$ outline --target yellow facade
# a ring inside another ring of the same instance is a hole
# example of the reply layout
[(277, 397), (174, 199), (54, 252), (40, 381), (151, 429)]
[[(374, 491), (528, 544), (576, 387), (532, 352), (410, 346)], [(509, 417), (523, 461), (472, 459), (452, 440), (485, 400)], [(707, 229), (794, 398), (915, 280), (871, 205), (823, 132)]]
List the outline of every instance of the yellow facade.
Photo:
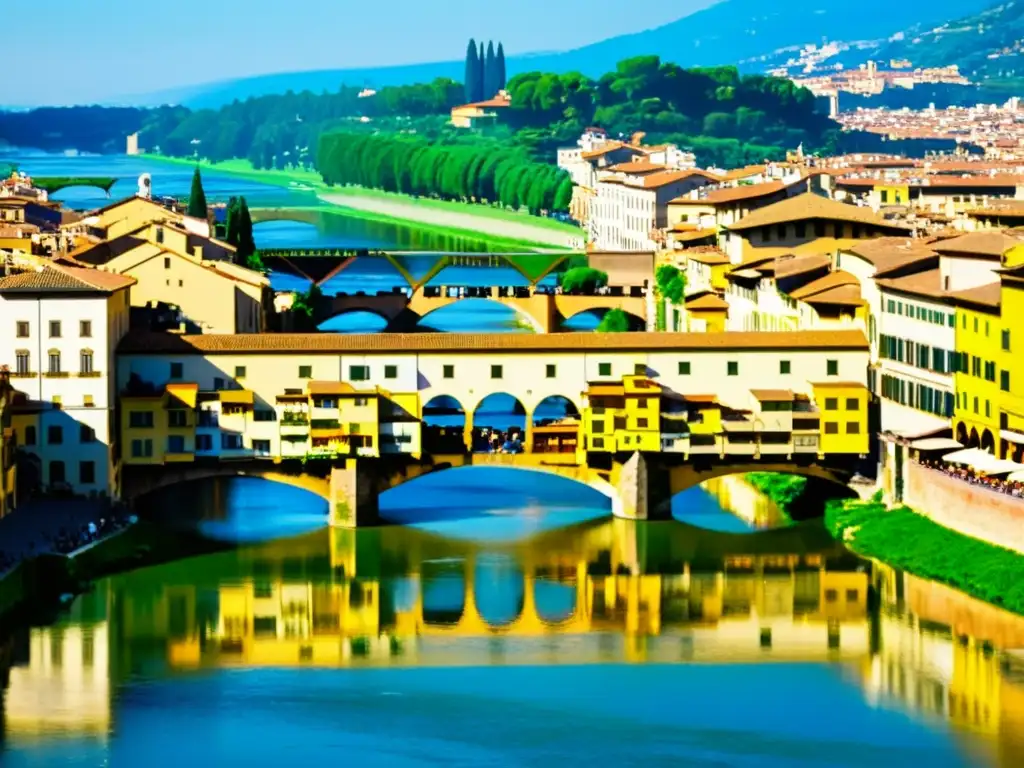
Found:
[(12, 402), (13, 390), (10, 386), (8, 377), (5, 372), (0, 372), (0, 519), (16, 506), (16, 469), (15, 456), (16, 440), (10, 407)]
[(877, 194), (880, 205), (907, 205), (910, 201), (910, 194), (908, 185), (876, 185), (873, 190)]
[(586, 405), (583, 411), (584, 431), (588, 450), (601, 452), (634, 451), (658, 452), (661, 448), (660, 413), (661, 387), (645, 375), (623, 376), (622, 382), (613, 384), (595, 383), (584, 393)]
[(956, 311), (956, 328), (955, 343), (958, 362), (954, 375), (955, 403), (953, 424), (954, 436), (963, 444), (995, 451), (1000, 429), (1000, 373), (1003, 354), (1001, 347), (1002, 322), (999, 308), (972, 303), (959, 302)]
[(182, 214), (168, 209), (158, 203), (135, 196), (110, 205), (100, 210), (92, 217), (85, 220), (91, 229), (101, 231), (104, 237), (109, 240), (132, 233), (153, 222), (181, 222), (184, 218)]
[(819, 410), (821, 419), (819, 451), (823, 454), (843, 454), (866, 455), (870, 448), (869, 415), (869, 391), (864, 384), (852, 382), (819, 382), (813, 384), (813, 394)]
[(1001, 455), (1018, 460), (1024, 459), (1024, 440), (1015, 436), (1024, 434), (1024, 353), (1024, 328), (1019, 320), (1024, 317), (1024, 265), (1015, 269), (1010, 268), (1002, 275), (1000, 309), (1000, 353), (999, 376), (1001, 421), (1000, 428), (1014, 434), (1005, 436), (1014, 438), (1002, 440)]
[(310, 454), (315, 455), (343, 456), (354, 455), (376, 457), (380, 455), (380, 395), (376, 389), (356, 390), (350, 385), (342, 383), (318, 383), (310, 385), (311, 418), (310, 423)]

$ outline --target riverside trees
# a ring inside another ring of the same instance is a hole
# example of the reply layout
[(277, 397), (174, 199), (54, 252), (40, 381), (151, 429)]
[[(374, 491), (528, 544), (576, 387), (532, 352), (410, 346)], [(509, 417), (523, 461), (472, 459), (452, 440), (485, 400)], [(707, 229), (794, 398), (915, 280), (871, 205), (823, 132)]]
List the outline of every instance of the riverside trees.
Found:
[(536, 162), (524, 149), (511, 147), (496, 141), (480, 139), (466, 143), (437, 144), (419, 138), (389, 134), (356, 134), (345, 132), (331, 132), (320, 137), (317, 155), (317, 168), (327, 183), (345, 185), (349, 184), (392, 192), (450, 200), (496, 204), (515, 209), (524, 208), (535, 214), (545, 211), (567, 212), (572, 192), (572, 182), (566, 172), (546, 163)]

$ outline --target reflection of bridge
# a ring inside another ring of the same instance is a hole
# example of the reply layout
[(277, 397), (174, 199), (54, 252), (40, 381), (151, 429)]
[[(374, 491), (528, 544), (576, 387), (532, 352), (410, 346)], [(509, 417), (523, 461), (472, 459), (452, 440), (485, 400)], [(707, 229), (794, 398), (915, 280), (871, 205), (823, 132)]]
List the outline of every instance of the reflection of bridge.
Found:
[(802, 462), (785, 462), (767, 457), (760, 461), (748, 456), (716, 461), (693, 462), (672, 454), (644, 456), (638, 453), (623, 461), (610, 460), (606, 467), (589, 465), (574, 453), (562, 454), (527, 453), (519, 454), (466, 453), (415, 458), (399, 456), (344, 461), (341, 465), (311, 466), (300, 460), (282, 460), (276, 463), (258, 460), (157, 465), (125, 465), (122, 470), (122, 498), (132, 502), (147, 494), (183, 483), (216, 478), (255, 477), (290, 485), (313, 493), (328, 501), (332, 524), (348, 528), (377, 523), (379, 495), (408, 481), (443, 470), (471, 466), (506, 467), (547, 473), (585, 484), (608, 498), (613, 516), (636, 520), (667, 519), (670, 515), (670, 499), (676, 494), (716, 477), (753, 472), (776, 472), (813, 477), (846, 485), (854, 473), (853, 465), (842, 456)]
[(534, 288), (471, 287), (459, 288), (453, 287), (415, 288), (410, 296), (402, 292), (394, 292), (375, 295), (341, 295), (325, 298), (318, 312), (317, 322), (322, 322), (328, 318), (354, 312), (368, 312), (382, 317), (388, 323), (387, 330), (411, 330), (429, 313), (467, 299), (484, 299), (511, 308), (528, 322), (537, 333), (547, 333), (557, 330), (565, 320), (585, 312), (602, 312), (615, 308), (621, 309), (631, 317), (637, 329), (647, 329), (648, 301), (642, 288), (629, 295), (618, 294), (571, 295), (538, 290)]

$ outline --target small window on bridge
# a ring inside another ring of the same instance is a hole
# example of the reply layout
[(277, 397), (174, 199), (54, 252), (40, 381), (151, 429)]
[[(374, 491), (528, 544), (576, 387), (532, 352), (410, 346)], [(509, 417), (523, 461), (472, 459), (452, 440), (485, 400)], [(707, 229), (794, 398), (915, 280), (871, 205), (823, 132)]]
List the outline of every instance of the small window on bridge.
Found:
[(826, 372), (828, 376), (834, 376), (838, 375), (838, 369), (839, 365), (837, 360), (827, 360), (827, 370)]
[(604, 362), (598, 364), (598, 372), (599, 376), (612, 376), (612, 366), (610, 362)]
[(454, 365), (443, 365), (443, 378), (448, 379), (454, 379)]
[(782, 360), (784, 361), (780, 361), (780, 375), (787, 375), (791, 373), (791, 362), (787, 360)]
[(312, 378), (312, 366), (306, 365), (298, 367), (298, 377), (302, 379), (308, 379)]
[(396, 379), (398, 376), (398, 367), (395, 365), (386, 365), (385, 368), (385, 374), (384, 372), (385, 379)]
[(552, 379), (557, 377), (557, 369), (555, 364), (546, 364), (546, 378)]
[(738, 376), (739, 367), (737, 361), (727, 362), (727, 376)]
[(491, 379), (503, 379), (503, 365), (491, 365)]

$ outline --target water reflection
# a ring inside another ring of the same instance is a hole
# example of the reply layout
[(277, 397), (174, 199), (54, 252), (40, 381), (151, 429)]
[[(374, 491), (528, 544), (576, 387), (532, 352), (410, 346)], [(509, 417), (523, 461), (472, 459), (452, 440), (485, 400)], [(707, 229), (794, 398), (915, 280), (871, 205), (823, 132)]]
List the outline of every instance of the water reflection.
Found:
[[(542, 737), (531, 729), (561, 725), (544, 738), (585, 751), (595, 749), (566, 735), (577, 721), (603, 733), (595, 741), (614, 751), (632, 739), (635, 760), (647, 755), (706, 756), (728, 765), (885, 765), (910, 757), (931, 765), (1019, 765), (1024, 753), (1024, 688), (1000, 671), (999, 642), (1024, 646), (1024, 619), (980, 605), (944, 588), (867, 565), (809, 525), (756, 536), (736, 536), (670, 523), (640, 526), (606, 519), (541, 530), (524, 540), (452, 539), (416, 527), (316, 533), (145, 569), (101, 582), (55, 626), (22, 630), (8, 642), (9, 672), (5, 697), (5, 758), (44, 761), (91, 744), (131, 763), (197, 718), (237, 725), (239, 707), (273, 731), (313, 743), (342, 716), (347, 730), (365, 726), (366, 709), (415, 732), (398, 737), (414, 740), (466, 706), (464, 725), (481, 716), (480, 706), (504, 707), (526, 732), (507, 736), (511, 750)], [(350, 667), (405, 670), (399, 676), (340, 678), (337, 671)], [(635, 695), (640, 716), (601, 720)], [(145, 728), (146, 742), (128, 750), (132, 727)], [(663, 720), (645, 741), (650, 717)], [(239, 757), (258, 754), (232, 742)], [(253, 670), (241, 678), (226, 675), (237, 669)], [(376, 703), (388, 691), (397, 700)]]

